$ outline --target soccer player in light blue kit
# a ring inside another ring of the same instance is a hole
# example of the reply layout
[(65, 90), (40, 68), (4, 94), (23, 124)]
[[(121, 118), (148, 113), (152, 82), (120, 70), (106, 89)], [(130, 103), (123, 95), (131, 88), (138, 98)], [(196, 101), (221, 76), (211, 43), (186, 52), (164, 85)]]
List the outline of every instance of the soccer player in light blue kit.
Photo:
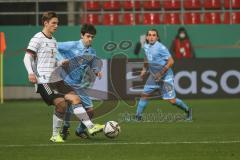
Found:
[(144, 65), (140, 75), (143, 78), (146, 74), (148, 69), (150, 73), (150, 74), (144, 87), (144, 90), (142, 95), (138, 103), (136, 114), (136, 119), (138, 120), (142, 120), (142, 114), (144, 110), (148, 103), (150, 97), (156, 90), (164, 100), (166, 100), (172, 104), (175, 105), (182, 110), (187, 114), (186, 120), (192, 120), (192, 113), (191, 108), (188, 107), (181, 99), (177, 98), (176, 99), (176, 95), (174, 87), (174, 77), (173, 72), (171, 68), (173, 66), (174, 62), (174, 61), (170, 54), (168, 50), (163, 44), (159, 42), (159, 35), (157, 30), (156, 29), (152, 29), (147, 32), (146, 37), (146, 41), (144, 45), (145, 57), (144, 61)]
[[(70, 68), (68, 72), (63, 76), (64, 81), (71, 86), (80, 97), (83, 106), (86, 110), (88, 114), (90, 119), (93, 117), (93, 104), (91, 98), (85, 93), (85, 89), (91, 87), (95, 80), (96, 76), (100, 78), (102, 77), (101, 66), (97, 65), (101, 60), (96, 57), (96, 52), (91, 46), (93, 39), (96, 34), (96, 30), (94, 26), (90, 24), (84, 24), (81, 29), (81, 39), (78, 41), (58, 42), (58, 52), (57, 59), (60, 61), (64, 59), (68, 59), (69, 61), (68, 67)], [(63, 139), (66, 139), (69, 133), (68, 132), (70, 125), (69, 121), (72, 113), (72, 109), (73, 108), (69, 107), (66, 113), (64, 121), (64, 125), (62, 131), (62, 135)], [(88, 138), (88, 134), (85, 130), (86, 127), (81, 123), (80, 123), (77, 128), (75, 132), (76, 135), (82, 138)], [(93, 74), (88, 75), (92, 72)]]

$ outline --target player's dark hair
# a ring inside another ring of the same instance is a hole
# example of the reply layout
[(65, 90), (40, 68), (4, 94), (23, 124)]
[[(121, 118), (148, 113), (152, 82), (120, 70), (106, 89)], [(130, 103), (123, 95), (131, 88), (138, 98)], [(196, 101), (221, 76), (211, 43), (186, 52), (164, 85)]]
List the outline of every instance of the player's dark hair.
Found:
[[(161, 42), (160, 39), (160, 37), (157, 29), (151, 29), (147, 31), (146, 36), (148, 36), (149, 31), (152, 31), (156, 32), (157, 38), (158, 36), (158, 41)], [(148, 40), (146, 39), (147, 44), (148, 42)]]
[(44, 12), (42, 16), (42, 25), (43, 23), (43, 26), (45, 21), (49, 21), (53, 18), (58, 18), (57, 14), (56, 13), (52, 11), (47, 11), (49, 12)]
[(85, 33), (93, 34), (91, 35), (96, 35), (97, 32), (95, 27), (93, 26), (95, 25), (89, 24), (83, 24), (81, 29), (81, 33), (84, 37)]

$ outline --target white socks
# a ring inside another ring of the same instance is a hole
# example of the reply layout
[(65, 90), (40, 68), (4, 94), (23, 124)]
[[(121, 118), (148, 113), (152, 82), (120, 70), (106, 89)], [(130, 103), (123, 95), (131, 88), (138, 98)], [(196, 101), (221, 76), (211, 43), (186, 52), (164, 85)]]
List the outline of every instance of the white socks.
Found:
[(94, 124), (93, 124), (88, 115), (86, 111), (81, 104), (76, 104), (78, 105), (72, 105), (74, 106), (73, 111), (73, 112), (79, 119), (88, 129), (93, 127)]
[(59, 133), (59, 131), (62, 125), (63, 120), (56, 116), (54, 112), (53, 117), (53, 131), (52, 135), (55, 136), (57, 136)]

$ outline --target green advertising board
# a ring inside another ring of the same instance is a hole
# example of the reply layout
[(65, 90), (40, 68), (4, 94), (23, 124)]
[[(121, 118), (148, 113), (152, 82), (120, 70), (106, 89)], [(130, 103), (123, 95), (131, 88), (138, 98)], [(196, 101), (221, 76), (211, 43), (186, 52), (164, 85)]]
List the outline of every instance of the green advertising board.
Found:
[[(136, 43), (140, 41), (140, 37), (144, 35), (148, 29), (155, 28), (159, 30), (161, 42), (170, 47), (173, 40), (177, 33), (178, 28), (182, 26), (176, 25), (160, 25), (156, 26), (97, 26), (97, 34), (93, 46), (96, 49), (98, 56), (104, 59), (110, 59), (113, 55), (120, 54), (128, 55), (128, 58), (134, 59), (143, 57), (143, 52), (142, 49), (139, 55), (134, 55), (134, 48)], [(195, 51), (196, 58), (215, 58), (236, 57), (240, 57), (240, 25), (187, 25), (185, 26)], [(25, 53), (25, 50), (31, 37), (37, 32), (41, 30), (41, 27), (27, 26), (1, 26), (0, 31), (5, 33), (7, 48), (4, 57), (4, 85), (28, 85), (27, 74), (24, 68), (23, 61), (23, 57)], [(61, 26), (55, 34), (56, 41), (72, 41), (79, 40), (80, 36), (80, 26)]]

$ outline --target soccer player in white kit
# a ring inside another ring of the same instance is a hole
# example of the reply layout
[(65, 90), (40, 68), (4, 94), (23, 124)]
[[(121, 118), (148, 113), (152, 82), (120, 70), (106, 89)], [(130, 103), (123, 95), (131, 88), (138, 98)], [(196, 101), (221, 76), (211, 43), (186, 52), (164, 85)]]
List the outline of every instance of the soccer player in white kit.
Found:
[(58, 18), (55, 12), (45, 12), (42, 17), (43, 31), (36, 33), (30, 41), (24, 58), (24, 62), (26, 69), (28, 73), (28, 78), (31, 83), (35, 84), (37, 92), (41, 95), (42, 99), (49, 105), (55, 105), (55, 111), (53, 115), (53, 132), (50, 141), (55, 142), (65, 142), (60, 135), (59, 130), (61, 127), (64, 115), (69, 102), (73, 107), (73, 112), (82, 122), (87, 127), (90, 134), (94, 134), (101, 131), (105, 125), (93, 124), (89, 118), (84, 108), (82, 107), (80, 99), (75, 93), (70, 86), (66, 85), (59, 75), (58, 69), (60, 68), (59, 66), (65, 65), (69, 62), (66, 60), (59, 62), (56, 61), (57, 43), (52, 34), (57, 30), (58, 24)]

